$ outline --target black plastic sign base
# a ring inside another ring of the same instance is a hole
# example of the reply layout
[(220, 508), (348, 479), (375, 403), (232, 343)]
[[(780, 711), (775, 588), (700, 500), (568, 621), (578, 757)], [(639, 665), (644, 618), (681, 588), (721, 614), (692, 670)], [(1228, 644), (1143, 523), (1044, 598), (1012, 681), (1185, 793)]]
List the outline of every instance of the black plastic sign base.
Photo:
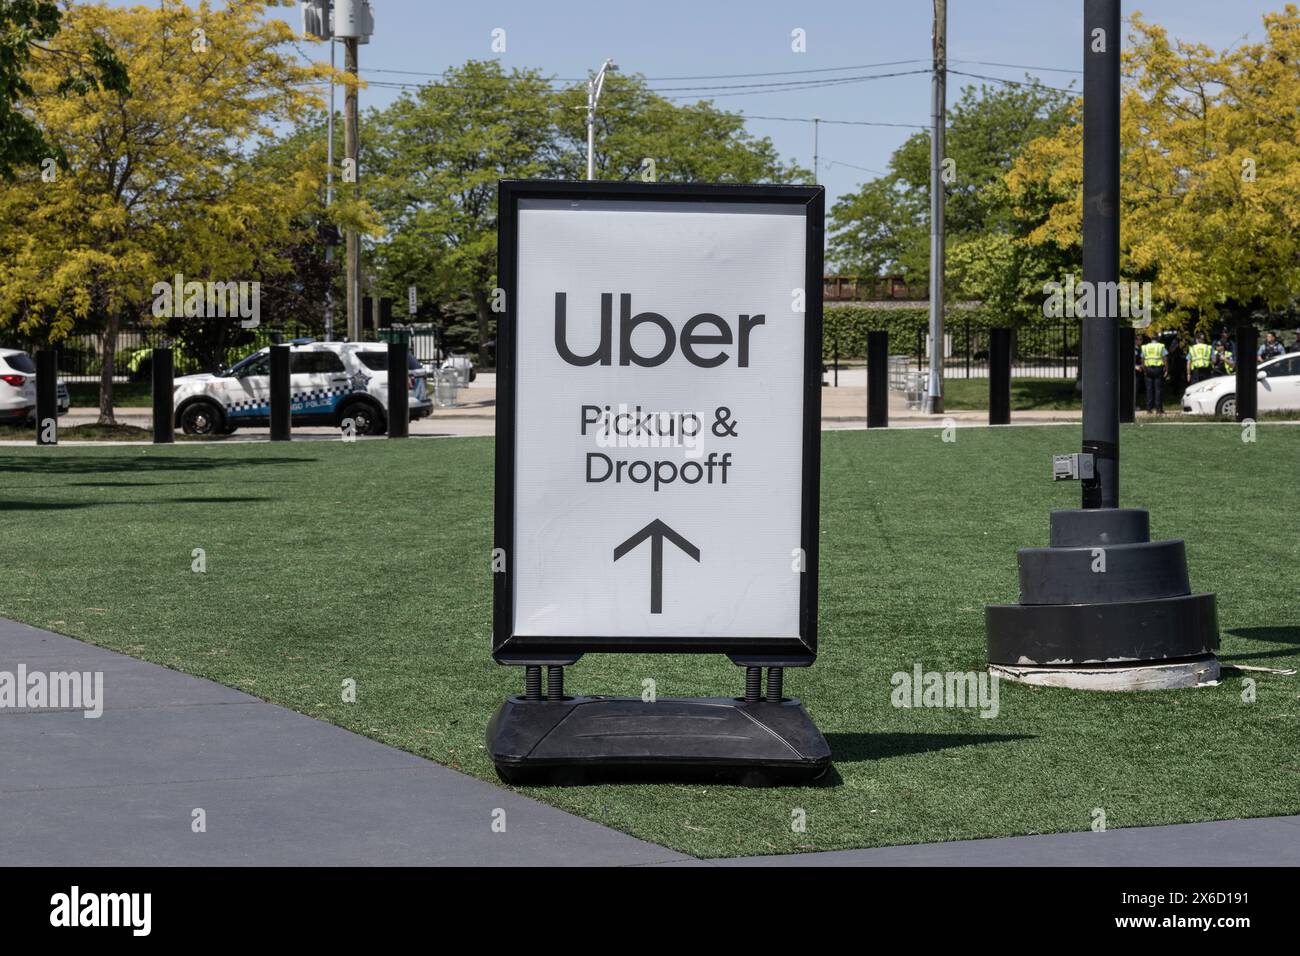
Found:
[[(1160, 666), (1211, 661), (1219, 643), (1215, 594), (1191, 592), (1184, 543), (1180, 540), (1150, 541), (1148, 513), (1142, 509), (1067, 509), (1051, 513), (1051, 547), (1019, 550), (1020, 603), (986, 606), (988, 662), (1008, 674), (1026, 668), (1070, 669), (1109, 667), (1128, 672), (1142, 664)], [(1192, 667), (1189, 680), (1201, 671)]]
[(745, 702), (735, 698), (661, 698), (654, 702), (618, 697), (573, 697), (556, 701), (528, 700), (518, 696), (507, 699), (497, 711), (487, 729), (487, 747), (501, 778), (511, 784), (572, 784), (635, 779), (689, 779), (757, 786), (808, 783), (827, 773), (831, 765), (830, 747), (799, 700)]

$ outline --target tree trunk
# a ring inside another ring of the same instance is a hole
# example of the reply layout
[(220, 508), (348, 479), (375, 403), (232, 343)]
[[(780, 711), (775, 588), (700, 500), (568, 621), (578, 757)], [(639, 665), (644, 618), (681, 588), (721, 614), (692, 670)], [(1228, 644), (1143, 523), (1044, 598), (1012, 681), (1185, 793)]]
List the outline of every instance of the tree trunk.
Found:
[(478, 319), (478, 347), (477, 364), (480, 369), (487, 367), (488, 363), (486, 346), (491, 312), (487, 295), (480, 286), (476, 284), (473, 295)]
[(100, 413), (97, 424), (102, 425), (116, 425), (113, 401), (113, 379), (115, 372), (115, 358), (121, 317), (115, 315), (110, 317), (104, 332), (100, 336), (103, 359), (100, 384)]

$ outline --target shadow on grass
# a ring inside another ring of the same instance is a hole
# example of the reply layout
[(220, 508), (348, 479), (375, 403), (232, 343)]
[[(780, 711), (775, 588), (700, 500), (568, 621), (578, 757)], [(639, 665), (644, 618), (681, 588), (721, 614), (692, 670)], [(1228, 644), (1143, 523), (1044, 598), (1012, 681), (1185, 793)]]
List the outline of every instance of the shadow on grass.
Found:
[(44, 475), (79, 475), (77, 474), (205, 471), (256, 466), (275, 466), (314, 463), (320, 459), (305, 457), (195, 457), (173, 456), (148, 457), (139, 455), (102, 456), (53, 455), (9, 458), (0, 467), (0, 471)]
[(1220, 653), (1222, 662), (1229, 666), (1235, 661), (1259, 660), (1294, 657), (1300, 652), (1293, 645), (1300, 645), (1300, 626), (1284, 625), (1274, 626), (1239, 628), (1224, 632), (1228, 635), (1267, 643), (1292, 645), (1294, 647), (1246, 653)]
[(808, 785), (817, 788), (833, 788), (843, 785), (844, 781), (838, 769), (842, 765), (984, 744), (1006, 743), (1034, 739), (1038, 735), (1026, 734), (939, 734), (917, 733), (850, 733), (825, 733), (832, 755), (832, 766), (826, 774)]
[(105, 489), (118, 488), (131, 488), (142, 487), (146, 488), (188, 485), (207, 485), (213, 483), (209, 481), (159, 481), (155, 482), (145, 481), (140, 482), (126, 481), (78, 481), (65, 483), (67, 487), (84, 487)]
[(1247, 639), (1275, 643), (1300, 644), (1300, 625), (1283, 625), (1275, 626), (1238, 628), (1224, 632), (1230, 635)]
[(85, 508), (91, 506), (92, 502), (58, 502), (36, 501), (2, 500), (0, 504), (0, 512), (32, 511), (67, 510)]
[(14, 501), (0, 501), (0, 512), (66, 510), (118, 505), (135, 506), (199, 504), (240, 504), (270, 502), (278, 499), (264, 496), (203, 496), (185, 498), (181, 497), (161, 499), (84, 501), (80, 502)]
[(921, 733), (829, 733), (825, 735), (835, 763), (855, 763), (913, 754), (926, 753), (974, 745), (1004, 743), (1037, 738), (1031, 734), (943, 734)]

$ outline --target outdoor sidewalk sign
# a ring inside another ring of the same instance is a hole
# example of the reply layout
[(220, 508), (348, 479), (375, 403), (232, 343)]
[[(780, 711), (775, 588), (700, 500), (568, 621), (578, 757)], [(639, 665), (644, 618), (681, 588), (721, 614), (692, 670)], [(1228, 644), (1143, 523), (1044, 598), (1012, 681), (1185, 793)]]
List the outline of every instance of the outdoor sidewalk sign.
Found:
[[(500, 662), (529, 667), (529, 692), (502, 705), (488, 736), (499, 770), (648, 763), (825, 770), (830, 752), (800, 703), (780, 698), (780, 667), (809, 665), (815, 659), (821, 358), (821, 288), (824, 192), (820, 187), (505, 181), (500, 184), (498, 277), (504, 306), (499, 328), (493, 655)], [(563, 698), (559, 669), (588, 652), (723, 652), (754, 674), (769, 665), (769, 701), (751, 688), (744, 701)], [(581, 734), (581, 755), (572, 750), (581, 729), (596, 720), (637, 728), (635, 754), (621, 744), (629, 735)], [(681, 753), (671, 749), (701, 738), (702, 721), (718, 727), (711, 745)], [(733, 743), (737, 726), (759, 728), (751, 748)], [(551, 666), (552, 690), (542, 701), (535, 670)], [(562, 709), (568, 712), (565, 741), (552, 732)]]

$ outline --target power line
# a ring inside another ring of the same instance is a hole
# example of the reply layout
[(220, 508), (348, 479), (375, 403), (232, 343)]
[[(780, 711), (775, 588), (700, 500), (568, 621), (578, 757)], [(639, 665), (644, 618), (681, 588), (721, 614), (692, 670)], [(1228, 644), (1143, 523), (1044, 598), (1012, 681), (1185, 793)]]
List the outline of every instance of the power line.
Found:
[(669, 87), (651, 88), (651, 92), (667, 92), (672, 91), (754, 89), (782, 86), (792, 88), (814, 88), (820, 86), (840, 85), (855, 82), (895, 77), (928, 72), (922, 69), (875, 74), (863, 74), (858, 76), (827, 78), (812, 80), (791, 80), (766, 83), (715, 85), (692, 87)]
[[(927, 124), (880, 121), (850, 120), (805, 117), (777, 116), (747, 113), (742, 111), (732, 114), (744, 120), (754, 120), (803, 123), (810, 124), (817, 122), (823, 124), (891, 128), (928, 129)], [(372, 81), (369, 85), (378, 87), (391, 88), (420, 87), (424, 84), (387, 83), (382, 81)], [(512, 111), (547, 112), (556, 107), (536, 108), (512, 108)], [(319, 89), (317, 84), (309, 83), (301, 85)], [(573, 108), (586, 109), (580, 105)]]
[(878, 176), (888, 176), (886, 172), (837, 160), (824, 160), (822, 165), (828, 168), (836, 166), (842, 166), (874, 174)]
[(1076, 89), (1055, 87), (1036, 81), (1031, 82), (1011, 80), (1006, 78), (978, 74), (949, 69), (948, 73), (994, 82), (1023, 87), (1037, 88), (1077, 95), (1082, 91)]
[(919, 58), (913, 58), (904, 60), (882, 62), (878, 63), (813, 69), (778, 71), (751, 73), (668, 77), (647, 77), (647, 81), (675, 81), (684, 80), (749, 78), (771, 76), (796, 75), (864, 69), (873, 69), (888, 66), (894, 66), (925, 61)]
[(1007, 63), (959, 59), (949, 59), (949, 63), (958, 63), (1007, 68), (1021, 69), (1033, 72), (1058, 72), (1082, 75), (1084, 71), (1075, 69), (1046, 67)]
[(867, 126), (878, 127), (895, 127), (919, 129), (928, 129), (926, 124), (918, 124), (872, 121), (836, 120), (832, 119), (804, 117), (770, 116), (742, 113), (737, 114), (746, 119), (810, 123), (818, 122), (822, 124)]
[[(925, 61), (919, 58), (813, 69), (773, 71), (731, 74), (669, 76), (648, 76), (643, 78), (648, 82), (668, 82), (698, 80), (737, 79), (816, 74), (903, 65)], [(437, 77), (444, 77), (450, 74), (445, 71), (425, 71), (384, 68), (369, 68), (364, 72)], [(550, 82), (586, 83), (587, 77), (575, 78), (554, 77)]]
[[(776, 92), (787, 92), (823, 88), (929, 72), (923, 69), (885, 73), (806, 80), (795, 80), (764, 83), (673, 87), (645, 87), (647, 92), (673, 99), (731, 96)], [(503, 83), (483, 83), (479, 81), (467, 83), (421, 83), (409, 81), (368, 80), (369, 85), (381, 88), (432, 88), (450, 91), (477, 92), (498, 92), (509, 88), (507, 77), (502, 77)], [(568, 92), (577, 87), (571, 87), (567, 90), (553, 90), (554, 94)]]

